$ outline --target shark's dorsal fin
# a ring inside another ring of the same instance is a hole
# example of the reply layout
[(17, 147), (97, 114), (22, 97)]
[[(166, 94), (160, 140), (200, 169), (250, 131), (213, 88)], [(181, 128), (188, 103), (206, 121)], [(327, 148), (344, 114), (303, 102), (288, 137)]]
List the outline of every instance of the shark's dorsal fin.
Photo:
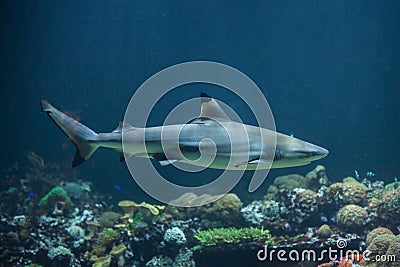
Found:
[(218, 120), (231, 121), (231, 120), (216, 101), (208, 95), (204, 93), (201, 93), (201, 112), (199, 118), (217, 119)]

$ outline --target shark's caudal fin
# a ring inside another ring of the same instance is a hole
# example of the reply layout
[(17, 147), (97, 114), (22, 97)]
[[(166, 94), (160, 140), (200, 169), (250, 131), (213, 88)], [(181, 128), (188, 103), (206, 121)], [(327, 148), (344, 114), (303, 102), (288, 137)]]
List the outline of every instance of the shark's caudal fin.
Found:
[(45, 98), (41, 100), (42, 111), (46, 112), (49, 116), (57, 125), (68, 137), (75, 145), (77, 149), (74, 159), (72, 163), (72, 167), (78, 166), (88, 159), (96, 150), (99, 146), (95, 142), (98, 138), (98, 134), (86, 126), (75, 120), (70, 117), (57, 109), (49, 103)]

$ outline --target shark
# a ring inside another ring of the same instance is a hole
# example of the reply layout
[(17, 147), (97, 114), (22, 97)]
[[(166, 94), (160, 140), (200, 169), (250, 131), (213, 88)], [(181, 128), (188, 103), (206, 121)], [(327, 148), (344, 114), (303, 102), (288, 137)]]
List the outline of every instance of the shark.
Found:
[(75, 156), (72, 162), (72, 167), (78, 166), (90, 158), (97, 149), (101, 147), (113, 149), (121, 153), (120, 161), (124, 161), (128, 157), (143, 157), (152, 159), (159, 162), (162, 167), (176, 162), (180, 162), (207, 168), (230, 170), (251, 170), (292, 167), (305, 165), (328, 156), (329, 151), (324, 148), (288, 135), (268, 129), (242, 123), (231, 120), (215, 99), (202, 92), (200, 113), (198, 117), (187, 123), (152, 127), (139, 128), (122, 121), (116, 129), (111, 132), (103, 133), (98, 133), (54, 107), (47, 99), (41, 99), (41, 107), (73, 143), (77, 149)]

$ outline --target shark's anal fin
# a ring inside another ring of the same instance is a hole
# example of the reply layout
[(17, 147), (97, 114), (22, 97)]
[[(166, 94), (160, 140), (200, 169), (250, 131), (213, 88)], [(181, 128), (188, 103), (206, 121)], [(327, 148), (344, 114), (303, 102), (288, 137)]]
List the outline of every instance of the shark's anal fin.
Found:
[(272, 162), (264, 159), (260, 159), (258, 158), (256, 159), (250, 159), (249, 161), (236, 164), (235, 163), (235, 167), (238, 167), (251, 164), (268, 164)]
[(168, 159), (164, 153), (160, 153), (152, 155), (152, 158), (156, 160), (160, 163), (161, 166), (166, 166), (173, 163), (179, 161), (176, 159)]

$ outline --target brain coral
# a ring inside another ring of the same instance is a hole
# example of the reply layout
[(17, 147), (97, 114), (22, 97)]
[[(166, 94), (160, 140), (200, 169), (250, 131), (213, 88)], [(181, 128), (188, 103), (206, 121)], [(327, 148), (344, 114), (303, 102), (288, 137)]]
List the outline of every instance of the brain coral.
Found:
[(366, 195), (366, 191), (363, 185), (357, 182), (351, 182), (349, 183), (343, 183), (342, 189), (343, 199), (344, 203), (349, 204), (356, 204), (360, 203), (365, 199)]
[(336, 216), (338, 224), (342, 225), (342, 226), (350, 228), (354, 228), (365, 225), (366, 224), (366, 220), (368, 216), (368, 212), (363, 208), (357, 205), (351, 204), (349, 204), (340, 209)]
[(366, 243), (369, 244), (371, 243), (374, 238), (380, 235), (388, 234), (393, 235), (394, 235), (392, 231), (390, 229), (383, 227), (379, 227), (374, 229), (367, 235), (366, 239)]
[(394, 256), (395, 257), (395, 261), (394, 262), (390, 262), (391, 265), (388, 265), (394, 267), (399, 267), (400, 265), (400, 235), (397, 235), (394, 239), (390, 244), (387, 251), (386, 250), (386, 255)]
[(379, 206), (378, 212), (378, 216), (382, 219), (386, 220), (390, 220), (394, 223), (396, 224), (400, 223), (400, 187), (396, 190), (390, 190), (384, 193), (383, 196), (382, 202), (383, 204)]

